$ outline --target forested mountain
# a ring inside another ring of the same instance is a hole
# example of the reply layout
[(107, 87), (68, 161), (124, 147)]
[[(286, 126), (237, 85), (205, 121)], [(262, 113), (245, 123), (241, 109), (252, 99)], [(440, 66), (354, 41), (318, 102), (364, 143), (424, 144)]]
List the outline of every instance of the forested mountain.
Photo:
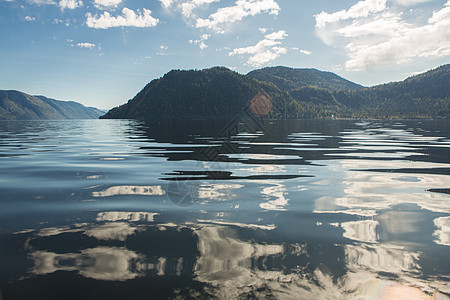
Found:
[(283, 67), (267, 68), (250, 72), (245, 76), (222, 67), (200, 70), (173, 70), (163, 77), (152, 81), (128, 103), (110, 110), (103, 118), (127, 118), (148, 119), (171, 118), (227, 118), (236, 116), (251, 106), (252, 101), (258, 94), (272, 100), (272, 109), (264, 117), (275, 118), (328, 118), (332, 117), (353, 118), (450, 118), (450, 65), (445, 65), (422, 74), (411, 77), (401, 82), (397, 82), (366, 88), (346, 80), (335, 74), (311, 69), (294, 69)]
[(95, 108), (90, 107), (86, 107), (79, 103), (71, 101), (61, 101), (48, 98), (41, 96), (33, 96), (17, 91), (0, 91), (0, 120), (22, 120), (45, 119), (95, 119), (104, 114), (104, 112)]
[(412, 77), (400, 82), (395, 82), (376, 86), (356, 91), (344, 91), (334, 92), (335, 99), (353, 111), (351, 114), (356, 117), (395, 118), (450, 118), (450, 65), (445, 65)]
[(270, 97), (273, 103), (273, 108), (268, 116), (273, 118), (290, 117), (301, 117), (306, 118), (315, 116), (307, 104), (296, 102), (289, 94), (270, 83), (260, 82), (222, 67), (216, 67), (199, 71), (193, 70), (186, 71), (182, 70), (172, 70), (163, 77), (152, 81), (128, 103), (110, 110), (103, 118), (135, 118), (139, 119), (158, 118), (188, 118), (192, 119), (199, 118), (228, 118), (236, 116), (248, 108), (252, 99), (258, 95), (264, 95)]
[(364, 87), (360, 85), (347, 80), (333, 73), (329, 72), (320, 71), (316, 69), (297, 69), (281, 66), (276, 67), (269, 67), (249, 72), (247, 76), (261, 81), (270, 82), (274, 84), (278, 87), (283, 90), (289, 91), (309, 86), (314, 86), (332, 91), (339, 90), (352, 90), (361, 89)]

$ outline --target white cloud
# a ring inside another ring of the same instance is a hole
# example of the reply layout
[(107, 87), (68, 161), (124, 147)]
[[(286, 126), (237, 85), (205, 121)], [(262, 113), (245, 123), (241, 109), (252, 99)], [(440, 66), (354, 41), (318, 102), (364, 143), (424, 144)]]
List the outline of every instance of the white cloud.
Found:
[(93, 49), (97, 47), (97, 45), (92, 43), (85, 42), (83, 43), (79, 43), (75, 44), (78, 46), (76, 47), (82, 48)]
[(386, 0), (365, 0), (359, 2), (347, 10), (343, 10), (330, 14), (323, 11), (319, 14), (315, 15), (316, 21), (316, 26), (320, 28), (325, 26), (329, 23), (334, 23), (343, 20), (353, 19), (362, 17), (366, 17), (373, 13), (382, 11), (386, 9)]
[(172, 4), (176, 1), (174, 0), (158, 0), (162, 3), (161, 4), (164, 8), (168, 8), (172, 6)]
[(83, 2), (80, 0), (60, 0), (58, 4), (62, 10), (67, 9), (74, 9), (83, 6)]
[[(404, 14), (398, 12), (393, 8), (385, 6), (385, 1), (378, 1), (378, 7), (373, 0), (360, 2), (348, 10), (330, 14), (322, 13), (316, 16), (316, 31), (318, 35), (326, 44), (344, 48), (347, 53), (348, 59), (344, 66), (349, 70), (360, 70), (387, 65), (407, 63), (419, 59), (428, 59), (447, 56), (450, 54), (450, 7), (450, 0), (440, 10), (434, 11), (425, 24), (411, 24), (412, 20), (406, 20)], [(358, 14), (353, 8), (360, 3), (370, 4), (365, 7), (370, 9), (360, 9)], [(345, 21), (352, 17), (353, 22)]]
[(433, 0), (394, 0), (401, 5), (405, 6), (409, 6), (418, 4), (427, 2), (431, 2)]
[(207, 48), (209, 46), (204, 42), (211, 36), (208, 34), (204, 34), (199, 38), (201, 39), (195, 40), (189, 40), (190, 45), (191, 44), (198, 45), (202, 50)]
[(311, 51), (305, 50), (299, 50), (302, 54), (309, 55), (313, 54), (312, 53)]
[(121, 0), (94, 0), (94, 4), (96, 7), (102, 9), (100, 8), (112, 7), (116, 7), (123, 1)]
[(122, 11), (122, 15), (115, 17), (110, 15), (110, 13), (106, 12), (99, 16), (97, 15), (93, 16), (89, 13), (86, 14), (87, 17), (86, 24), (89, 27), (99, 29), (105, 29), (115, 27), (153, 27), (158, 24), (159, 20), (151, 16), (151, 10), (145, 9), (145, 7), (142, 11), (138, 10), (136, 14), (132, 9), (124, 8)]
[(187, 18), (195, 18), (194, 10), (202, 6), (210, 4), (215, 2), (219, 2), (221, 0), (159, 0), (161, 3), (162, 7), (168, 10), (173, 9), (177, 11), (181, 11), (182, 15)]
[(25, 16), (24, 20), (25, 19), (27, 21), (35, 21), (36, 20), (35, 17)]
[(271, 33), (266, 35), (265, 38), (271, 40), (280, 40), (287, 36), (286, 32), (283, 30), (279, 30), (281, 31)]
[(28, 0), (29, 3), (39, 5), (52, 5), (57, 4), (54, 1), (50, 0)]
[(284, 39), (287, 35), (283, 29), (279, 31), (266, 35), (264, 39), (258, 42), (256, 45), (247, 47), (234, 49), (233, 51), (229, 52), (229, 56), (240, 55), (250, 55), (246, 63), (254, 67), (259, 67), (272, 61), (276, 59), (283, 54), (287, 54), (287, 49), (283, 47), (279, 46), (282, 42), (280, 40)]
[(268, 29), (266, 28), (258, 28), (259, 31), (264, 34), (266, 33)]
[(196, 28), (205, 28), (213, 30), (219, 33), (223, 33), (226, 26), (230, 24), (241, 20), (249, 16), (254, 16), (258, 14), (264, 13), (268, 13), (272, 15), (278, 15), (280, 8), (278, 4), (273, 0), (237, 0), (234, 6), (219, 8), (216, 13), (211, 14), (207, 19), (198, 18), (196, 21)]
[(168, 52), (169, 48), (169, 47), (165, 45), (161, 45), (159, 48), (159, 52), (154, 53), (155, 55), (164, 56), (170, 55), (174, 53), (172, 53)]
[(186, 20), (188, 24), (193, 24), (198, 28), (204, 28), (212, 30), (218, 33), (224, 33), (228, 26), (249, 16), (253, 16), (264, 13), (267, 13), (271, 15), (278, 15), (280, 8), (276, 1), (277, 0), (236, 0), (233, 6), (222, 7), (213, 13), (206, 16), (205, 18), (197, 17), (197, 10), (204, 12), (206, 11), (205, 7), (213, 3), (221, 2), (221, 0), (159, 0), (163, 8), (170, 12), (180, 12)]
[(365, 22), (360, 22), (356, 21), (349, 25), (342, 28), (335, 30), (340, 35), (346, 37), (358, 37), (372, 35), (378, 35), (392, 37), (400, 36), (404, 34), (408, 29), (408, 25), (401, 18), (401, 14), (395, 14), (386, 12), (377, 16), (372, 20)]
[(192, 1), (185, 2), (181, 4), (180, 5), (182, 12), (183, 16), (188, 17), (192, 17), (193, 15), (193, 11), (198, 7), (208, 4), (216, 2), (218, 2), (221, 0), (190, 0)]
[(102, 49), (100, 44), (96, 44), (88, 42), (80, 42), (76, 43), (72, 40), (70, 39), (66, 39), (67, 45), (74, 48), (80, 48), (84, 49), (95, 50), (101, 55), (102, 55)]

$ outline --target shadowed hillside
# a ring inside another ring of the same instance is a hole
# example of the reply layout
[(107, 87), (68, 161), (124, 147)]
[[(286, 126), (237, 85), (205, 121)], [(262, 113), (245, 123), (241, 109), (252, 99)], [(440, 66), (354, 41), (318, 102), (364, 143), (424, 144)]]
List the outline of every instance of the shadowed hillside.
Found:
[(98, 109), (91, 107), (86, 107), (79, 103), (71, 101), (61, 101), (52, 99), (42, 96), (33, 96), (17, 91), (0, 91), (0, 119), (5, 120), (22, 120), (45, 119), (96, 119), (105, 113)]

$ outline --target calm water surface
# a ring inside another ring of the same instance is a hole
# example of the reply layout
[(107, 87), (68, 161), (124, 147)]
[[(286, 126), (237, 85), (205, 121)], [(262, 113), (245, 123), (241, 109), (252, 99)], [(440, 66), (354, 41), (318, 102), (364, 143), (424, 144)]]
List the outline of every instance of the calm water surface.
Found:
[(448, 299), (450, 290), (450, 121), (358, 121), (352, 120), (276, 121), (241, 120), (214, 122), (176, 122), (148, 123), (126, 120), (85, 120), (79, 121), (0, 121), (0, 299), (178, 299), (191, 298), (350, 299)]

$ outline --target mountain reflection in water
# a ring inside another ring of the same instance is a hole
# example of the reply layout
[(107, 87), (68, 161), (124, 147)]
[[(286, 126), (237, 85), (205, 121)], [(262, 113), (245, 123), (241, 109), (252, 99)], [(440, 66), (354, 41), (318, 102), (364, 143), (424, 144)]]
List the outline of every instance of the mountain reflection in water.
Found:
[(0, 122), (0, 226), (0, 296), (4, 299), (162, 299), (208, 298), (231, 299), (246, 298), (307, 299), (448, 299), (450, 292), (450, 195), (444, 191), (450, 188), (450, 121), (383, 121), (315, 120), (261, 121), (258, 126), (223, 122), (147, 123), (124, 120), (92, 120), (94, 121)]

